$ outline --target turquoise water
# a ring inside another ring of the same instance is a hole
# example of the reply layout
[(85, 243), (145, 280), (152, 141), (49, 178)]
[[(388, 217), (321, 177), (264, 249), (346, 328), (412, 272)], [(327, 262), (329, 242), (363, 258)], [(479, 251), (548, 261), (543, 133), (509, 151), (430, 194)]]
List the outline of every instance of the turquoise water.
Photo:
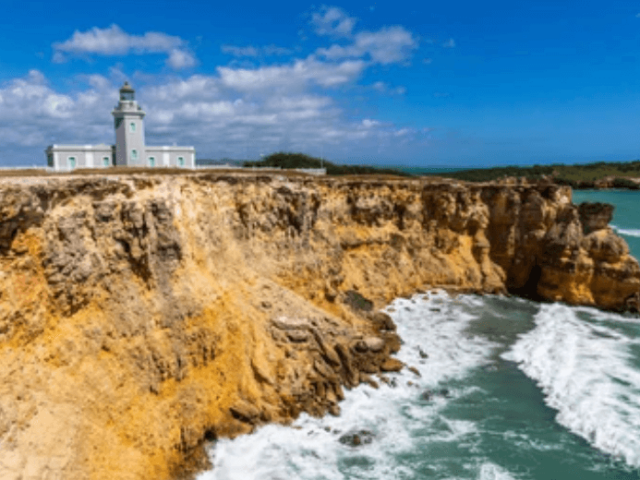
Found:
[[(640, 321), (631, 317), (557, 304), (541, 304), (517, 298), (464, 295), (452, 297), (443, 292), (433, 292), (408, 299), (397, 299), (386, 310), (395, 320), (404, 343), (397, 357), (420, 371), (420, 378), (408, 370), (390, 375), (393, 385), (382, 384), (378, 390), (365, 385), (348, 392), (339, 417), (311, 418), (303, 415), (292, 427), (268, 425), (251, 435), (217, 442), (210, 451), (213, 469), (200, 475), (198, 480), (273, 480), (296, 479), (312, 480), (391, 479), (408, 480), (447, 479), (500, 480), (640, 480)], [(633, 241), (640, 222), (634, 222), (634, 192), (576, 192), (575, 201), (616, 201), (614, 224), (620, 233)], [(343, 434), (365, 430), (374, 435), (370, 443), (353, 448), (338, 441)]]

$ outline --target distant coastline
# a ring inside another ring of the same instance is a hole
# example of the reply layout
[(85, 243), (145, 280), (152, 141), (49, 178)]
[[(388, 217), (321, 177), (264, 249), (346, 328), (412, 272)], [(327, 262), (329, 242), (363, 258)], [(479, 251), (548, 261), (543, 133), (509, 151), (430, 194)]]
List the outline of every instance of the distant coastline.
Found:
[(241, 165), (247, 167), (276, 167), (285, 169), (298, 168), (326, 168), (327, 175), (357, 175), (368, 174), (410, 176), (430, 176), (454, 179), (471, 182), (486, 182), (497, 181), (507, 178), (523, 178), (529, 181), (547, 180), (560, 185), (566, 185), (578, 190), (593, 189), (617, 189), (640, 190), (640, 160), (621, 162), (599, 162), (569, 165), (561, 164), (522, 166), (509, 166), (478, 168), (431, 166), (365, 165), (339, 165), (323, 159), (300, 153), (279, 152), (270, 155), (259, 161), (236, 161)]
[(557, 184), (570, 186), (574, 189), (619, 189), (640, 190), (640, 160), (625, 162), (599, 162), (584, 164), (565, 165), (561, 164), (525, 166), (512, 166), (469, 169), (457, 168), (398, 168), (403, 171), (424, 176), (435, 176), (473, 182), (483, 182), (494, 181), (510, 177), (524, 178), (530, 181), (550, 180)]

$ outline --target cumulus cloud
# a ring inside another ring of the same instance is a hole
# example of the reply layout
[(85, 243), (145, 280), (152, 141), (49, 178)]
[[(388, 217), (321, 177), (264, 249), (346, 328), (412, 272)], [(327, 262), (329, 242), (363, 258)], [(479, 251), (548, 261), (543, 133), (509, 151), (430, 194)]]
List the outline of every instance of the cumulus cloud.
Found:
[(356, 19), (348, 15), (341, 9), (337, 7), (331, 7), (323, 6), (319, 12), (313, 12), (311, 19), (311, 24), (318, 35), (338, 37), (347, 37), (351, 36), (353, 28), (356, 22)]
[[(52, 88), (42, 73), (33, 69), (26, 76), (14, 79), (0, 86), (0, 155), (0, 164), (44, 164), (44, 150), (47, 145), (55, 143), (112, 143), (114, 138), (112, 123), (109, 113), (117, 97), (117, 91), (106, 78), (94, 74), (84, 80), (89, 84), (87, 89), (73, 93), (61, 93)], [(96, 112), (101, 112), (104, 118), (99, 118)]]
[(71, 38), (63, 42), (53, 43), (54, 54), (52, 60), (58, 63), (66, 61), (68, 56), (97, 55), (113, 56), (117, 55), (163, 53), (168, 55), (166, 62), (169, 67), (176, 69), (190, 68), (196, 64), (196, 59), (189, 49), (186, 41), (178, 37), (159, 32), (147, 32), (143, 35), (131, 35), (124, 31), (115, 24), (103, 29), (96, 27), (84, 32), (75, 31)]
[(224, 45), (220, 48), (222, 52), (228, 54), (238, 57), (248, 57), (271, 56), (281, 56), (293, 54), (292, 50), (274, 45), (262, 46), (264, 47), (247, 46), (243, 47), (230, 45)]
[[(42, 73), (34, 70), (27, 75), (0, 85), (0, 144), (13, 152), (28, 152), (38, 164), (44, 162), (43, 148), (52, 143), (93, 144), (114, 142), (113, 122), (110, 112), (117, 100), (117, 90), (127, 78), (136, 89), (138, 100), (146, 112), (146, 138), (149, 145), (173, 144), (194, 145), (200, 158), (257, 158), (258, 153), (280, 150), (295, 150), (337, 158), (349, 158), (353, 151), (375, 153), (385, 149), (397, 155), (396, 146), (413, 141), (425, 133), (395, 127), (391, 122), (360, 116), (334, 94), (336, 89), (354, 87), (372, 65), (407, 61), (418, 40), (402, 27), (386, 27), (376, 31), (353, 32), (355, 21), (339, 9), (325, 7), (315, 19), (315, 28), (324, 35), (341, 36), (340, 45), (329, 46), (303, 58), (274, 62), (259, 67), (235, 66), (236, 59), (208, 74), (150, 76), (139, 72), (131, 77), (123, 65), (113, 65), (106, 75), (90, 74), (77, 76), (72, 90), (60, 90), (52, 87)], [(183, 39), (155, 32), (137, 36), (128, 34), (115, 25), (105, 29), (94, 28), (85, 32), (75, 32), (71, 38), (54, 46), (55, 53), (64, 58), (70, 56), (163, 53), (170, 68), (178, 70), (193, 66), (196, 61)], [(284, 55), (293, 52), (274, 46), (242, 46), (224, 45), (222, 51), (236, 57), (252, 57)], [(405, 88), (378, 81), (359, 91), (404, 94)]]
[(345, 58), (361, 58), (368, 57), (373, 63), (386, 64), (401, 62), (407, 60), (412, 52), (418, 45), (417, 39), (408, 31), (400, 26), (393, 26), (391, 27), (385, 27), (375, 32), (364, 31), (355, 35), (353, 43), (345, 46), (337, 45), (333, 45), (328, 48), (322, 48), (318, 49), (317, 54), (327, 59), (334, 60)]
[[(312, 92), (313, 88), (272, 90), (250, 89), (251, 82), (229, 82), (230, 76), (216, 75), (193, 75), (184, 79), (175, 77), (154, 85), (134, 84), (139, 102), (146, 112), (146, 136), (148, 145), (176, 144), (196, 146), (199, 158), (223, 157), (244, 158), (257, 157), (258, 153), (280, 150), (298, 150), (314, 154), (329, 153), (332, 157), (342, 150), (346, 154), (354, 148), (365, 150), (373, 139), (376, 146), (391, 144), (393, 138), (400, 138), (394, 125), (372, 118), (354, 119), (329, 95)], [(0, 87), (0, 137), (4, 149), (12, 151), (12, 158), (18, 158), (14, 152), (23, 152), (23, 163), (44, 163), (44, 148), (50, 144), (112, 144), (114, 140), (113, 123), (110, 112), (116, 102), (120, 84), (116, 79), (94, 74), (83, 76), (78, 83), (81, 88), (70, 93), (60, 93), (50, 85), (42, 73), (35, 70)], [(291, 75), (295, 68), (291, 66), (286, 74)], [(302, 78), (307, 78), (307, 71), (303, 69)]]
[(324, 87), (334, 87), (351, 82), (358, 78), (366, 66), (365, 62), (358, 60), (348, 60), (337, 63), (330, 63), (318, 61), (313, 55), (303, 60), (296, 60), (293, 64), (285, 65), (269, 66), (253, 69), (218, 67), (221, 83), (227, 87), (240, 91), (248, 92), (261, 91), (273, 89), (288, 89), (301, 90), (311, 83)]

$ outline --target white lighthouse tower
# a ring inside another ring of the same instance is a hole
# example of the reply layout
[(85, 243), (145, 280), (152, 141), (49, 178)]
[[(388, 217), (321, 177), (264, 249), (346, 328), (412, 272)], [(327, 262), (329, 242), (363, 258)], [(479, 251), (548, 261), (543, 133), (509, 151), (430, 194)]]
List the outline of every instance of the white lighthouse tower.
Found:
[(135, 91), (126, 81), (120, 90), (120, 99), (118, 105), (111, 113), (114, 117), (116, 134), (115, 157), (115, 165), (142, 166), (146, 164), (145, 159), (144, 117), (145, 113), (135, 100)]

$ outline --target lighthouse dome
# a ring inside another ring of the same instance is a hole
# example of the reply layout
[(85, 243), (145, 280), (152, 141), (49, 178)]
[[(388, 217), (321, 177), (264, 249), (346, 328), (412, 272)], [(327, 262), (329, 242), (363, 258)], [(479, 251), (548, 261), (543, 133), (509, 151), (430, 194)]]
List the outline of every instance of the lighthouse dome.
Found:
[(125, 81), (124, 85), (121, 87), (120, 92), (120, 100), (123, 101), (132, 101), (134, 100), (135, 92), (128, 82)]

